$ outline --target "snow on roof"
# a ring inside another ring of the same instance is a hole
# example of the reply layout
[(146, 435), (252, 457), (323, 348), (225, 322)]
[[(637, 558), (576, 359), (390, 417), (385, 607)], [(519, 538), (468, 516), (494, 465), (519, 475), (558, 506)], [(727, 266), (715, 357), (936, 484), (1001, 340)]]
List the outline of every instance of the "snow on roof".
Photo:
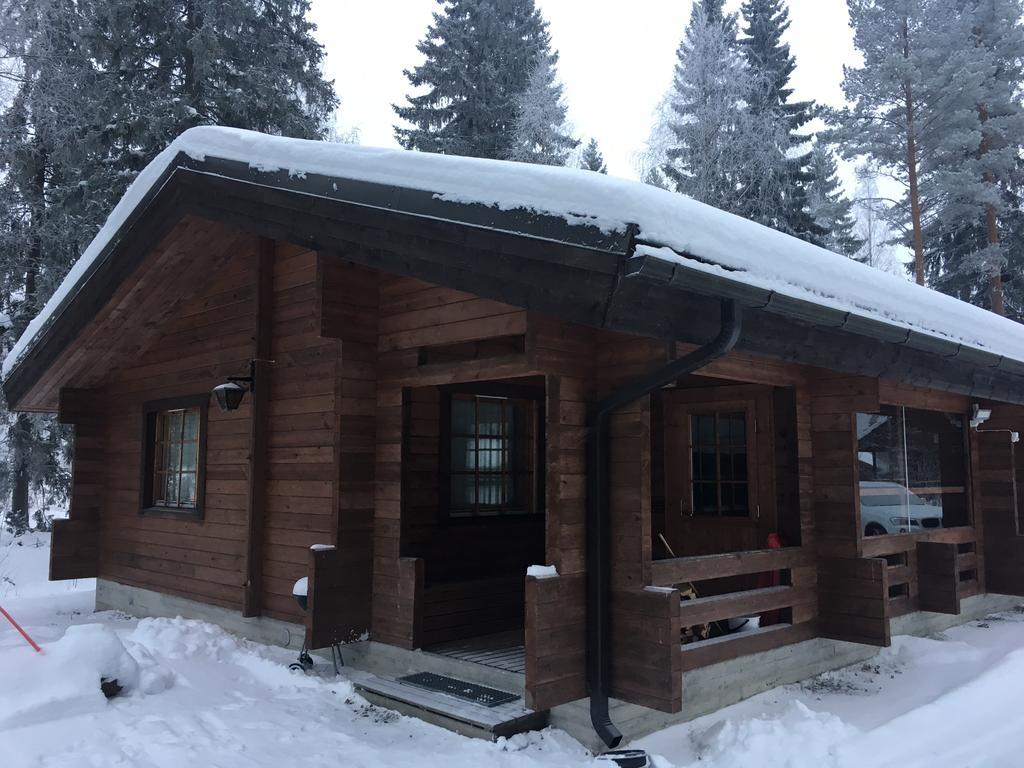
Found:
[(629, 222), (638, 224), (641, 251), (683, 266), (906, 329), (1024, 362), (1024, 328), (1002, 317), (676, 193), (639, 183), (581, 170), (285, 138), (231, 128), (196, 127), (183, 133), (141, 172), (71, 271), (4, 360), (2, 373), (5, 379), (86, 275), (95, 259), (181, 151), (198, 162), (210, 157), (246, 163), (256, 171), (287, 171), (294, 176), (314, 174), (425, 191), (448, 202), (482, 204), (504, 210), (521, 209), (563, 218), (571, 224), (590, 224), (606, 232), (623, 231)]

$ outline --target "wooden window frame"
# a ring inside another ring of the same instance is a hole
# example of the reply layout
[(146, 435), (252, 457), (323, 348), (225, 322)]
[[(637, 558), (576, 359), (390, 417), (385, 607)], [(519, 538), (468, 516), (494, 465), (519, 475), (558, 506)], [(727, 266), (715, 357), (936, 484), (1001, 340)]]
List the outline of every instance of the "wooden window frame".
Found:
[[(142, 431), (140, 494), (140, 515), (155, 515), (202, 520), (204, 515), (207, 445), (208, 435), (208, 415), (210, 395), (206, 393), (144, 402), (142, 409)], [(199, 408), (199, 438), (197, 451), (196, 502), (194, 507), (176, 507), (153, 504), (153, 484), (155, 455), (156, 421), (161, 412), (192, 408)]]
[[(755, 400), (738, 400), (732, 401), (708, 402), (684, 406), (686, 419), (685, 452), (686, 459), (681, 470), (686, 502), (690, 508), (683, 512), (693, 520), (718, 523), (723, 525), (755, 523), (759, 518), (759, 494), (757, 430), (757, 409)], [(725, 515), (721, 513), (721, 472), (717, 421), (719, 415), (744, 413), (745, 429), (747, 476), (747, 515)], [(693, 449), (692, 420), (694, 416), (709, 416), (716, 416), (716, 448), (715, 452), (716, 472), (715, 486), (719, 495), (718, 513), (713, 515), (701, 515), (695, 512), (694, 483), (692, 463)]]
[[(442, 389), (439, 437), (439, 509), (442, 522), (459, 524), (516, 519), (530, 519), (543, 516), (545, 512), (544, 471), (545, 438), (544, 395), (534, 388), (509, 385), (491, 385), (483, 383), (475, 386), (450, 386)], [(452, 460), (451, 449), (453, 437), (451, 427), (451, 406), (453, 397), (491, 398), (530, 403), (533, 417), (532, 461), (529, 505), (525, 508), (505, 509), (479, 512), (479, 504), (471, 513), (453, 512), (451, 497)]]

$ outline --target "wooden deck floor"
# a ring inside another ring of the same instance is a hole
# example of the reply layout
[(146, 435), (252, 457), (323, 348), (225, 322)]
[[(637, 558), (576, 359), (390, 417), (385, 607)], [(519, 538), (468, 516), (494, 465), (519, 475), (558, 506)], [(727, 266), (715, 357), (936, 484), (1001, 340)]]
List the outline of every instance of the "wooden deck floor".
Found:
[(525, 673), (525, 653), (523, 631), (512, 631), (435, 645), (424, 649), (429, 652), (465, 661), (476, 663), (519, 674)]

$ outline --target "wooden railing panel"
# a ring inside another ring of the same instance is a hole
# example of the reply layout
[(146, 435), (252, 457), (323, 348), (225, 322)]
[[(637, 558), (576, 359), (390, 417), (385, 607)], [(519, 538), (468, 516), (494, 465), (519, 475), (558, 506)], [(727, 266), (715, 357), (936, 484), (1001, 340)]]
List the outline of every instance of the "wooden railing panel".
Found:
[(673, 585), (715, 578), (746, 575), (814, 565), (813, 555), (798, 546), (789, 548), (757, 550), (694, 557), (670, 559), (654, 561), (651, 566), (651, 585), (668, 587)]
[(890, 645), (888, 564), (884, 559), (820, 558), (819, 563), (818, 585), (821, 635), (829, 638), (882, 646)]
[(960, 613), (960, 590), (957, 545), (953, 543), (919, 541), (916, 546), (918, 562), (918, 605), (921, 610), (957, 615)]
[(615, 698), (664, 712), (679, 712), (682, 707), (682, 663), (680, 643), (681, 622), (680, 615), (680, 595), (676, 589), (650, 587), (642, 590), (614, 590), (611, 600), (615, 618), (612, 627), (612, 650), (611, 693)]
[(586, 696), (585, 661), (585, 579), (581, 573), (547, 578), (526, 577), (525, 590), (525, 695), (527, 706), (535, 710), (545, 710)]

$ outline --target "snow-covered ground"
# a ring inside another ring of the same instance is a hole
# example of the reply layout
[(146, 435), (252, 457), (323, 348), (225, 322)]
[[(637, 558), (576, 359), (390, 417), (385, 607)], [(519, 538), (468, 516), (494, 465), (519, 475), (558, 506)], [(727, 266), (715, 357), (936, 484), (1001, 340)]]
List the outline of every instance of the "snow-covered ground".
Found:
[[(239, 640), (208, 624), (177, 619), (136, 620), (114, 613), (92, 614), (93, 583), (49, 584), (45, 581), (47, 551), (43, 536), (31, 535), (18, 542), (0, 541), (0, 601), (44, 647), (45, 655), (35, 654), (0, 616), (0, 766), (137, 766), (168, 768), (259, 766), (344, 766), (353, 768), (444, 767), (570, 768), (594, 763), (581, 746), (554, 729), (493, 744), (464, 738), (372, 706), (360, 699), (346, 680), (327, 674), (309, 677), (287, 670), (294, 653)], [(895, 766), (910, 768), (1018, 767), (1024, 763), (1024, 613), (1012, 612), (973, 623), (932, 639), (899, 637), (870, 662), (772, 691), (688, 724), (672, 727), (638, 742), (654, 755), (655, 768), (714, 766), (721, 768), (851, 768)], [(115, 675), (129, 687), (109, 703), (98, 690), (98, 675)]]

